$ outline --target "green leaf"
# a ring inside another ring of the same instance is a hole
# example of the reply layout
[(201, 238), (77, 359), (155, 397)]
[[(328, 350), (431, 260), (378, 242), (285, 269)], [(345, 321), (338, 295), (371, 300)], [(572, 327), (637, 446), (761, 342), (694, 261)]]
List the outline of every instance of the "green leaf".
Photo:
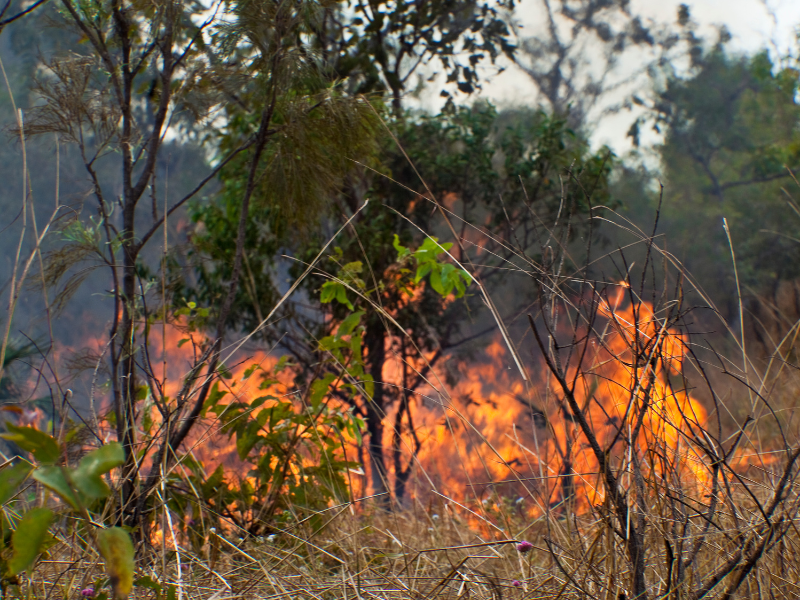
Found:
[(25, 450), (32, 453), (36, 460), (42, 464), (53, 464), (58, 462), (61, 457), (60, 449), (56, 440), (47, 434), (37, 429), (30, 427), (20, 427), (7, 423), (6, 426), (8, 433), (3, 433), (0, 437), (12, 441)]
[(439, 269), (432, 269), (431, 273), (430, 278), (431, 287), (438, 293), (443, 296), (447, 296), (447, 291), (443, 285)]
[(434, 237), (427, 237), (422, 244), (414, 254), (415, 258), (418, 262), (430, 261), (435, 260), (438, 255), (450, 249), (453, 245), (452, 243), (440, 244), (438, 242), (438, 238)]
[(332, 383), (336, 376), (330, 372), (321, 379), (316, 380), (312, 383), (310, 396), (309, 398), (311, 406), (315, 408), (317, 407), (327, 392), (331, 383)]
[(332, 336), (326, 336), (320, 340), (319, 345), (320, 349), (324, 351), (331, 351), (339, 346), (341, 344)]
[(415, 283), (419, 283), (431, 270), (435, 263), (429, 262), (423, 262), (418, 268), (414, 280)]
[(363, 269), (363, 263), (360, 261), (354, 261), (346, 264), (342, 269), (342, 273), (346, 275), (353, 276), (354, 274), (361, 273)]
[(180, 340), (179, 340), (177, 344), (177, 347), (180, 348), (185, 344), (189, 342), (190, 340), (190, 338), (184, 338)]
[(98, 549), (105, 562), (107, 574), (116, 600), (126, 600), (133, 586), (133, 576), (135, 567), (134, 560), (134, 548), (129, 534), (124, 530), (118, 527), (100, 530), (97, 535)]
[(367, 395), (370, 400), (374, 397), (374, 381), (372, 375), (365, 373), (362, 377), (362, 384)]
[(13, 576), (29, 569), (39, 555), (46, 539), (49, 527), (55, 514), (48, 508), (34, 508), (24, 515), (18, 525), (12, 537), (13, 555), (9, 563), (9, 571)]
[(337, 286), (341, 288), (341, 284), (332, 281), (328, 281), (323, 284), (321, 288), (320, 301), (323, 303), (329, 303), (333, 301), (336, 297), (337, 293)]
[(61, 499), (67, 503), (76, 511), (80, 510), (81, 503), (75, 493), (70, 486), (64, 474), (62, 467), (54, 466), (44, 466), (35, 470), (33, 474), (33, 478), (58, 495)]
[(162, 591), (163, 589), (162, 585), (148, 576), (144, 576), (139, 578), (134, 581), (134, 586), (149, 589), (158, 593)]
[(18, 486), (22, 484), (28, 476), (32, 470), (32, 466), (25, 461), (21, 460), (12, 466), (8, 466), (0, 472), (0, 505), (5, 505), (16, 492)]
[(400, 244), (399, 237), (397, 234), (394, 234), (393, 246), (398, 253), (398, 260), (402, 260), (411, 254), (410, 250)]
[(77, 468), (70, 473), (73, 484), (79, 492), (93, 499), (104, 498), (111, 492), (103, 478), (102, 475), (123, 464), (125, 460), (124, 450), (119, 442), (112, 442), (92, 451), (81, 459)]
[(208, 499), (215, 495), (224, 484), (224, 469), (222, 465), (219, 465), (211, 475), (203, 482), (201, 487), (204, 499)]
[(336, 293), (336, 298), (338, 302), (347, 306), (351, 310), (355, 309), (353, 305), (348, 298), (345, 286), (341, 284), (337, 284)]
[(351, 314), (342, 321), (337, 330), (336, 337), (339, 337), (351, 334), (353, 330), (357, 327), (365, 311), (358, 311)]
[(237, 437), (236, 444), (238, 455), (241, 460), (245, 460), (251, 451), (259, 441), (261, 439), (257, 432), (258, 431), (249, 431), (245, 431), (240, 433)]
[(143, 577), (141, 577), (132, 583), (137, 587), (142, 587), (155, 592), (159, 592), (164, 589), (156, 580), (146, 575)]

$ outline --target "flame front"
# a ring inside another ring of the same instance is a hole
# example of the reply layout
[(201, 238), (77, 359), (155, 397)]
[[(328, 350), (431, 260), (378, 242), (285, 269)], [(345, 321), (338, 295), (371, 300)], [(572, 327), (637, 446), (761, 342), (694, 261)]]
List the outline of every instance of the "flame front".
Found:
[[(459, 380), (452, 390), (445, 389), (443, 376), (432, 378), (432, 384), (412, 407), (415, 429), (401, 432), (399, 449), (407, 466), (413, 461), (409, 494), (421, 498), (433, 491), (460, 501), (484, 501), (502, 496), (535, 498), (527, 512), (536, 513), (569, 500), (584, 507), (604, 500), (597, 459), (561, 385), (541, 362), (528, 383), (522, 381), (505, 344), (499, 337), (487, 345), (481, 361), (458, 364)], [(639, 460), (648, 474), (678, 473), (689, 485), (704, 486), (708, 470), (686, 432), (705, 421), (707, 415), (702, 405), (672, 380), (680, 380), (686, 349), (686, 338), (657, 319), (650, 303), (624, 301), (626, 289), (621, 287), (600, 305), (600, 316), (592, 331), (593, 339), (580, 361), (573, 360), (565, 378), (573, 388), (573, 397), (600, 446), (614, 459), (615, 469), (623, 478), (633, 459)], [(208, 474), (220, 463), (244, 480), (253, 465), (238, 460), (235, 441), (221, 434), (212, 422), (198, 426), (183, 447), (203, 463)], [(152, 348), (167, 348), (169, 376), (163, 390), (173, 400), (181, 388), (180, 369), (192, 364), (195, 352), (190, 344), (178, 344), (185, 334), (178, 328), (168, 326), (163, 344), (155, 327)], [(255, 362), (270, 370), (278, 358), (257, 352), (232, 370), (232, 377), (222, 382), (232, 397), (249, 402), (266, 393), (242, 373)], [(384, 381), (402, 388), (403, 365), (399, 357), (384, 366)], [(395, 414), (385, 416), (384, 448), (399, 447), (394, 436)], [(269, 392), (283, 397), (292, 388), (290, 376)], [(150, 404), (151, 422), (158, 426), (157, 410)], [(348, 456), (359, 456), (352, 439)], [(422, 444), (414, 458), (415, 436)], [(358, 491), (368, 492), (365, 476)], [(419, 372), (424, 359), (409, 367)], [(390, 478), (396, 464), (389, 460)]]
[[(570, 499), (583, 506), (603, 501), (598, 461), (562, 386), (541, 364), (537, 379), (524, 385), (503, 341), (498, 338), (486, 347), (484, 362), (460, 366), (461, 379), (450, 395), (430, 391), (415, 415), (424, 444), (417, 461), (428, 477), (420, 478), (420, 490), (431, 480), (440, 492), (451, 497), (484, 500), (502, 495), (527, 496), (538, 499), (529, 510), (535, 513)], [(600, 305), (601, 316), (582, 360), (573, 362), (565, 379), (574, 390), (572, 395), (600, 447), (607, 452), (626, 485), (632, 460), (638, 460), (646, 476), (678, 475), (686, 485), (702, 488), (709, 475), (705, 462), (689, 440), (708, 415), (701, 404), (672, 380), (680, 380), (687, 341), (681, 333), (662, 324), (648, 302), (624, 302), (625, 288), (621, 287)]]

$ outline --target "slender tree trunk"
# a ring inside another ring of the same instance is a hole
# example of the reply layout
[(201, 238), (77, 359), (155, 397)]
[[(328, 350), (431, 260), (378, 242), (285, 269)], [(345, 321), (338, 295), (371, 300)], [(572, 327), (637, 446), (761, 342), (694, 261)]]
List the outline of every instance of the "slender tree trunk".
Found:
[(136, 289), (136, 255), (134, 249), (134, 210), (125, 210), (123, 216), (123, 262), (122, 285), (123, 289), (121, 322), (120, 391), (120, 412), (121, 422), (117, 422), (118, 438), (124, 448), (125, 460), (122, 471), (125, 475), (122, 488), (121, 507), (122, 515), (129, 514), (133, 507), (136, 485), (135, 411), (136, 393), (136, 368), (135, 359), (136, 339), (135, 335)]
[(385, 332), (380, 320), (375, 319), (368, 323), (365, 335), (365, 343), (367, 350), (367, 359), (370, 374), (374, 382), (374, 390), (373, 397), (367, 403), (366, 409), (367, 419), (367, 430), (369, 435), (368, 450), (370, 461), (372, 490), (372, 494), (384, 494), (380, 500), (381, 504), (388, 505), (390, 500), (388, 493), (388, 476), (383, 445), (383, 439), (384, 429), (382, 420), (385, 415), (383, 373), (383, 365), (385, 361)]

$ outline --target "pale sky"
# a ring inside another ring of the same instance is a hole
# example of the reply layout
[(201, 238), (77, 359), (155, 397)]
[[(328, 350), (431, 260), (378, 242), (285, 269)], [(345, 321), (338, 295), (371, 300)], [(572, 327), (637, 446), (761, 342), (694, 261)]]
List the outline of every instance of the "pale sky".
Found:
[[(713, 39), (716, 35), (717, 27), (724, 24), (732, 35), (729, 49), (749, 53), (768, 47), (773, 55), (797, 54), (796, 34), (800, 21), (800, 0), (683, 0), (689, 5), (692, 17), (700, 26), (699, 33)], [(511, 64), (505, 72), (492, 78), (480, 94), (502, 108), (517, 105), (533, 103), (536, 90), (526, 75)], [(623, 153), (632, 147), (625, 135), (634, 118), (631, 112), (624, 111), (617, 115), (599, 118), (592, 145), (608, 144), (619, 153)], [(659, 23), (676, 24), (679, 0), (631, 0), (631, 12)], [(524, 26), (523, 34), (533, 35), (543, 26), (541, 15), (542, 0), (520, 0), (516, 16)], [(620, 69), (632, 72), (642, 67), (647, 58), (635, 53), (621, 60)], [(434, 106), (442, 102), (434, 95), (420, 100), (427, 106)], [(638, 85), (648, 85), (647, 77), (643, 77)], [(630, 87), (620, 98), (636, 90)], [(657, 139), (643, 139), (644, 144)]]

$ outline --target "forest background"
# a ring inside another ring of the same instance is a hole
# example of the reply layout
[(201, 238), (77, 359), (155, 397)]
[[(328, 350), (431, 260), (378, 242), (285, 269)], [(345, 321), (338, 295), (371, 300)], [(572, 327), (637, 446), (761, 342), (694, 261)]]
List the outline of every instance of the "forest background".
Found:
[[(686, 331), (702, 339), (698, 353), (745, 354), (744, 373), (793, 356), (792, 334), (800, 317), (800, 248), (797, 170), (800, 165), (799, 45), (738, 48), (724, 22), (700, 28), (687, 4), (664, 20), (649, 19), (625, 1), (544, 2), (534, 8), (542, 27), (533, 33), (520, 26), (525, 4), (466, 0), (345, 2), (120, 3), (59, 1), (5, 5), (0, 36), (3, 71), (0, 216), (4, 318), (0, 396), (11, 420), (3, 450), (9, 458), (33, 449), (16, 427), (35, 425), (68, 450), (117, 441), (122, 452), (114, 506), (101, 513), (109, 524), (125, 525), (139, 544), (150, 541), (164, 507), (261, 537), (343, 499), (372, 496), (380, 508), (407, 508), (441, 488), (466, 502), (477, 470), (501, 483), (511, 464), (518, 478), (531, 475), (511, 449), (503, 452), (503, 469), (487, 467), (484, 453), (458, 477), (448, 472), (458, 450), (445, 450), (433, 389), (449, 386), (481, 439), (497, 441), (514, 426), (544, 432), (548, 409), (521, 391), (543, 363), (532, 353), (528, 314), (543, 288), (541, 273), (632, 283), (633, 264), (649, 264), (652, 240), (665, 245), (695, 286), (685, 291)], [(548, 503), (574, 500), (573, 466), (581, 449), (558, 449), (562, 482), (552, 487)], [(509, 72), (536, 91), (530, 103), (491, 103)], [(726, 428), (750, 421), (747, 391), (727, 390)], [(640, 280), (655, 296), (682, 278), (657, 265)], [(521, 494), (513, 482), (490, 488), (497, 498)], [(90, 505), (81, 496), (72, 507), (78, 512)], [(166, 477), (180, 464), (189, 475)], [(158, 496), (168, 481), (170, 500)]]

